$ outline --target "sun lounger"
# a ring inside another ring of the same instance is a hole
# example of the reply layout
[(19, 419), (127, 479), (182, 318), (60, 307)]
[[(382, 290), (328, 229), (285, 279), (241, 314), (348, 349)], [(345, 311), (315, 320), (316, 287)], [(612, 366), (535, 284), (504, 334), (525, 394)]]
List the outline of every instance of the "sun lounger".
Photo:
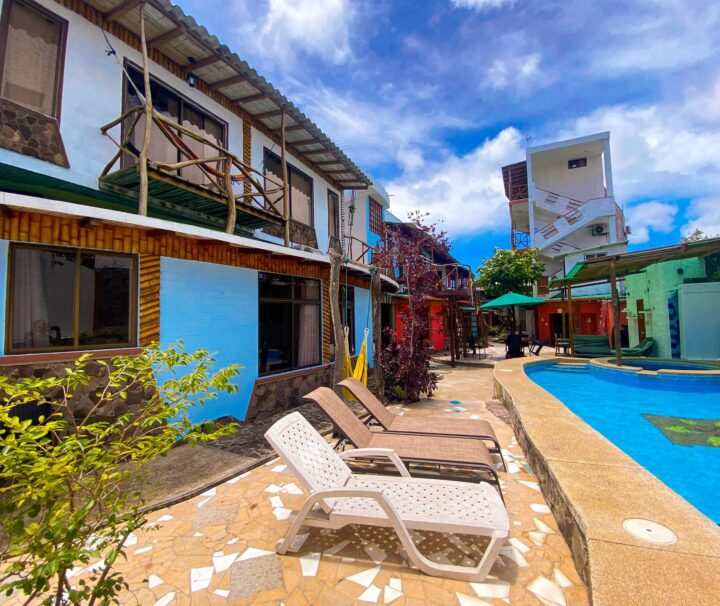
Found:
[(393, 414), (381, 403), (369, 389), (356, 379), (349, 377), (338, 384), (349, 390), (384, 430), (393, 433), (476, 439), (482, 441), (491, 452), (498, 454), (503, 462), (500, 444), (492, 427), (488, 421), (479, 419), (463, 419), (437, 416), (427, 417), (406, 417)]
[[(265, 434), (267, 440), (310, 493), (297, 513), (277, 553), (286, 554), (302, 525), (335, 529), (354, 524), (393, 528), (412, 563), (426, 574), (467, 581), (482, 582), (490, 570), (509, 534), (508, 514), (498, 494), (486, 483), (475, 484), (442, 480), (411, 478), (407, 469), (391, 449), (357, 449), (337, 454), (300, 413), (294, 412), (277, 421)], [(475, 566), (463, 566), (433, 562), (419, 551), (410, 533), (416, 530), (491, 537), (481, 561)], [(401, 477), (354, 474), (344, 461), (351, 457), (369, 457), (376, 458), (385, 457), (395, 465)]]
[(328, 387), (319, 387), (305, 397), (314, 401), (320, 406), (350, 443), (357, 448), (388, 449), (394, 450), (404, 463), (463, 468), (476, 471), (497, 487), (500, 493), (500, 484), (491, 454), (482, 442), (476, 439), (413, 435), (370, 431), (340, 397)]

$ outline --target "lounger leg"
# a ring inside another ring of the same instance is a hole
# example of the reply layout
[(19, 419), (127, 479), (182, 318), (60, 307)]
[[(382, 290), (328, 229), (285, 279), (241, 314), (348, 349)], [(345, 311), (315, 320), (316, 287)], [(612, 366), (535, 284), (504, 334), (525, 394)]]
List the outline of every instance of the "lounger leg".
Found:
[(312, 507), (318, 501), (310, 496), (305, 502), (302, 507), (298, 512), (293, 521), (283, 541), (278, 548), (277, 551), (280, 555), (286, 554), (295, 538), (302, 526), (304, 521)]

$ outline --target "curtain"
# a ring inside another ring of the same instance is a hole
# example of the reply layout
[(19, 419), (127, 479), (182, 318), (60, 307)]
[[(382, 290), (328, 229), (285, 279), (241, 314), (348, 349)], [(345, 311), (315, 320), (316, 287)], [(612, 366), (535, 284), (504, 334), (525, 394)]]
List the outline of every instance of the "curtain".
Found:
[(52, 262), (52, 256), (27, 249), (18, 248), (14, 254), (12, 336), (13, 348), (40, 348), (49, 346), (49, 324), (45, 296), (43, 274), (47, 274), (51, 268), (47, 264)]
[(296, 306), (298, 310), (297, 319), (298, 328), (297, 347), (297, 359), (296, 366), (301, 367), (308, 366), (320, 363), (319, 314), (319, 306), (316, 304), (300, 304)]

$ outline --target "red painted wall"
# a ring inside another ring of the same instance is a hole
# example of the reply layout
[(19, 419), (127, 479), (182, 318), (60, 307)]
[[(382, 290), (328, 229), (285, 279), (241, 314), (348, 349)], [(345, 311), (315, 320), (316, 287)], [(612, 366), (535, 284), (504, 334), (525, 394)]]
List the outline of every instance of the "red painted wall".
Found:
[[(445, 347), (445, 312), (443, 303), (433, 301), (428, 304), (430, 316), (430, 338), (432, 346), (436, 350), (443, 350)], [(407, 307), (407, 302), (400, 299), (393, 300), (393, 309), (395, 316), (395, 325), (396, 339), (400, 341), (403, 337), (404, 331), (402, 316), (402, 311)]]
[[(573, 301), (574, 314), (575, 334), (595, 335), (599, 334), (601, 311), (601, 299), (587, 299), (589, 300)], [(552, 327), (550, 318), (551, 314), (561, 313), (562, 304), (559, 302), (547, 303), (536, 306), (536, 325), (538, 328), (538, 334), (536, 338), (540, 341), (553, 341)], [(564, 308), (565, 314), (569, 313), (569, 307), (566, 301)]]

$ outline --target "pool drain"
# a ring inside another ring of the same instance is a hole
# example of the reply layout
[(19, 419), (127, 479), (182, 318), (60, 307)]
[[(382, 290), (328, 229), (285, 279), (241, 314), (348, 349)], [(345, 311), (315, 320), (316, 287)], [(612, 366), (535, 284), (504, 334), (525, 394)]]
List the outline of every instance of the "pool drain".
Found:
[(674, 544), (677, 540), (675, 533), (668, 528), (658, 523), (643, 519), (632, 518), (624, 520), (623, 527), (626, 531), (634, 537), (652, 543), (662, 545), (667, 545)]

